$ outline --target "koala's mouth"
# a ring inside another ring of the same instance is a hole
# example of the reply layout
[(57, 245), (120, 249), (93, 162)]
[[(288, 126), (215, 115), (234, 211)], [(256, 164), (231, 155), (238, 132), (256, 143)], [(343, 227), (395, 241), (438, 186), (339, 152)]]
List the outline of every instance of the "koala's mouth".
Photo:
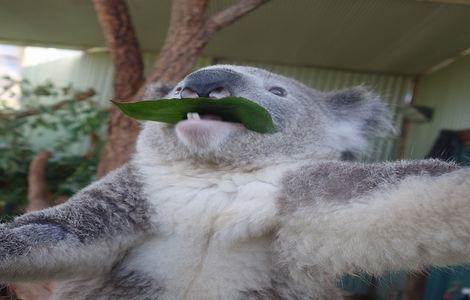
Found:
[(186, 119), (181, 121), (176, 124), (176, 130), (180, 132), (186, 132), (186, 134), (193, 135), (215, 131), (219, 131), (223, 128), (225, 128), (224, 132), (228, 133), (228, 130), (233, 130), (246, 128), (240, 121), (225, 115), (219, 115), (212, 113), (207, 113), (189, 112)]
[(200, 114), (197, 112), (191, 112), (187, 113), (187, 120), (209, 120), (226, 122), (242, 124), (243, 123), (239, 120), (225, 116), (220, 116), (216, 114), (213, 113), (205, 114), (204, 113)]

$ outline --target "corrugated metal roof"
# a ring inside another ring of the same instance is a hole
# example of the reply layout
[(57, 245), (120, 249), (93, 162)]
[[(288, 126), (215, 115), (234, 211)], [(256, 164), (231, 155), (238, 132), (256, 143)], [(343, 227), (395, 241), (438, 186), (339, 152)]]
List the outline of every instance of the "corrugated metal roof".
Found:
[[(274, 0), (217, 34), (205, 51), (206, 56), (281, 63), (405, 74), (415, 74), (420, 73), (470, 47), (470, 5), (452, 4), (460, 1), (442, 1), (386, 0)], [(3, 0), (0, 12), (0, 39), (28, 43), (68, 45), (87, 48), (105, 45), (91, 2), (87, 0), (17, 0), (13, 1)], [(152, 51), (158, 51), (163, 42), (169, 20), (170, 0), (134, 0), (128, 2), (143, 48)], [(212, 0), (211, 11), (217, 11), (236, 1), (233, 0)]]

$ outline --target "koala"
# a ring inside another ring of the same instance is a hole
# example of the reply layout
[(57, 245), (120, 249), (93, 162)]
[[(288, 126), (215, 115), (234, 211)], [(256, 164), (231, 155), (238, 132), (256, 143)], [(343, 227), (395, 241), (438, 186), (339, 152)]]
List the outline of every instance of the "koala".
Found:
[[(187, 119), (173, 125), (150, 121), (144, 122), (137, 143), (135, 155), (130, 162), (82, 190), (65, 203), (52, 208), (23, 215), (0, 226), (0, 280), (7, 282), (53, 279), (59, 282), (53, 299), (210, 299), (342, 299), (336, 285), (341, 276), (361, 272), (380, 274), (387, 270), (421, 270), (430, 265), (447, 266), (470, 261), (470, 169), (437, 160), (403, 161), (366, 164), (356, 161), (363, 154), (371, 137), (379, 136), (392, 129), (387, 108), (376, 96), (362, 87), (332, 92), (319, 92), (291, 79), (252, 67), (217, 65), (194, 71), (171, 89), (165, 98), (183, 98), (239, 96), (252, 100), (271, 112), (276, 133), (263, 134), (248, 130), (242, 124), (224, 121), (220, 116), (189, 113)], [(153, 87), (147, 97), (158, 97), (159, 87)]]

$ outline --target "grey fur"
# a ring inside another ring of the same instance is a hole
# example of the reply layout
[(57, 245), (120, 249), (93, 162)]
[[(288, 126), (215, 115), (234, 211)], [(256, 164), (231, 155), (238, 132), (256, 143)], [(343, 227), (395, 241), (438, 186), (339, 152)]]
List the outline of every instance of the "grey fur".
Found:
[(160, 82), (156, 82), (155, 84), (149, 85), (145, 91), (143, 98), (144, 99), (157, 99), (165, 97), (174, 87), (174, 85), (170, 85), (170, 84)]
[(278, 300), (282, 299), (279, 294), (275, 289), (271, 288), (267, 288), (267, 289), (254, 290), (242, 291), (240, 294), (240, 300)]
[(118, 233), (140, 231), (146, 231), (149, 227), (148, 217), (149, 208), (141, 192), (142, 184), (137, 177), (136, 172), (131, 165), (127, 165), (113, 172), (104, 179), (84, 189), (74, 196), (64, 205), (19, 217), (15, 221), (15, 227), (33, 224), (45, 224), (59, 226), (67, 233), (75, 237), (82, 243), (86, 244), (102, 237), (109, 237)]
[[(369, 164), (332, 161), (315, 163), (303, 166), (287, 175), (282, 182), (283, 187), (279, 199), (280, 210), (283, 214), (292, 213), (299, 209), (303, 209), (307, 206), (315, 206), (322, 202), (349, 202), (359, 197), (363, 197), (377, 190), (384, 191), (410, 176), (438, 176), (460, 169), (456, 164), (431, 159), (416, 161), (402, 161), (394, 163), (381, 163)], [(310, 191), (315, 191), (314, 196)]]
[(103, 300), (107, 299), (120, 300), (135, 299), (138, 294), (138, 299), (147, 300), (158, 299), (161, 297), (163, 290), (161, 283), (144, 274), (140, 274), (135, 271), (133, 271), (117, 268), (112, 270), (109, 274), (95, 278), (81, 280), (77, 279), (67, 281), (61, 284), (60, 294), (55, 297), (58, 299), (90, 299)]
[[(190, 75), (172, 88), (159, 83), (149, 88), (145, 97), (150, 98), (180, 98), (180, 91), (187, 88), (207, 97), (212, 89), (221, 87), (232, 95), (248, 98), (263, 106), (272, 114), (277, 131), (273, 134), (261, 134), (238, 128), (212, 148), (201, 143), (189, 144), (177, 136), (175, 126), (147, 121), (138, 139), (137, 152), (131, 162), (81, 191), (63, 205), (15, 218), (13, 222), (0, 226), (0, 279), (4, 281), (54, 279), (62, 280), (54, 299), (115, 299), (173, 299), (180, 294), (178, 284), (187, 271), (195, 277), (185, 277), (184, 299), (237, 299), (322, 300), (342, 299), (335, 285), (342, 274), (362, 271), (377, 274), (387, 269), (418, 270), (428, 265), (447, 265), (470, 261), (470, 231), (469, 216), (470, 170), (436, 160), (374, 164), (351, 162), (362, 155), (370, 137), (384, 135), (392, 129), (386, 107), (375, 95), (361, 87), (330, 93), (319, 92), (291, 79), (255, 68), (223, 65), (205, 68)], [(249, 267), (232, 273), (226, 268), (215, 274), (205, 270), (232, 262), (225, 257), (237, 257), (236, 266)], [(197, 246), (182, 254), (172, 242)], [(285, 88), (287, 95), (270, 93), (272, 87)], [(213, 280), (218, 282), (197, 282), (201, 273)], [(199, 294), (211, 290), (218, 292), (212, 298)], [(168, 275), (160, 270), (171, 272), (180, 268), (184, 271)], [(165, 256), (157, 254), (155, 249), (162, 249)], [(174, 266), (189, 257), (185, 264)]]
[(332, 93), (327, 96), (327, 103), (338, 120), (349, 120), (353, 122), (359, 118), (362, 122), (360, 128), (361, 132), (366, 136), (374, 135), (379, 136), (394, 130), (389, 121), (391, 116), (387, 107), (381, 103), (379, 96), (373, 93), (362, 86), (359, 86), (354, 88), (335, 92)]
[[(131, 243), (136, 240), (150, 228), (148, 217), (151, 212), (146, 201), (142, 196), (141, 189), (142, 185), (135, 171), (132, 166), (128, 165), (117, 170), (73, 196), (69, 201), (56, 207), (24, 215), (16, 218), (14, 222), (2, 225), (0, 232), (0, 255), (3, 259), (0, 263), (0, 268), (5, 269), (14, 268), (8, 273), (0, 271), (0, 280), (10, 281), (17, 278), (28, 279), (43, 278), (47, 276), (63, 279), (83, 272), (95, 274), (105, 271), (113, 265), (112, 260), (123, 255), (122, 251)], [(69, 247), (74, 255), (73, 261), (63, 251)], [(48, 260), (41, 261), (45, 253), (51, 256)], [(90, 255), (90, 245), (95, 252), (92, 259)], [(106, 265), (100, 259), (112, 259)]]
[(321, 272), (312, 268), (303, 270), (303, 273), (310, 277), (308, 286), (304, 285), (299, 285), (290, 276), (288, 268), (279, 264), (278, 264), (272, 272), (271, 286), (262, 288), (255, 290), (240, 291), (240, 300), (323, 300), (338, 300), (342, 299), (338, 290), (335, 284), (336, 280)]

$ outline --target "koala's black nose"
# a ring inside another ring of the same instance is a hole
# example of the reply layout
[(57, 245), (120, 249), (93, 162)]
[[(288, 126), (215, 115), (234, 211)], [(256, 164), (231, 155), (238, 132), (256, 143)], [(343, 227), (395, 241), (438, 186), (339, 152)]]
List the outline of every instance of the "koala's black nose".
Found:
[(200, 97), (221, 98), (233, 95), (233, 89), (240, 85), (242, 78), (240, 74), (228, 69), (211, 69), (207, 70), (203, 70), (190, 74), (185, 80), (185, 84), (181, 92), (181, 98), (195, 98)]

